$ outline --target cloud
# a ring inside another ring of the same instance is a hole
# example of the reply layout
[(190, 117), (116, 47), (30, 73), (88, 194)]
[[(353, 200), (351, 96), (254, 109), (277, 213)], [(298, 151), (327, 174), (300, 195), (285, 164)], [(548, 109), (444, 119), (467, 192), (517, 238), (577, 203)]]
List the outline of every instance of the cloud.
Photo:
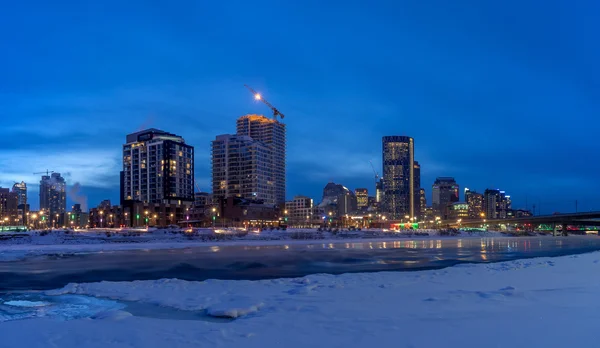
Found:
[(11, 187), (15, 181), (25, 181), (29, 187), (38, 187), (41, 175), (34, 175), (33, 172), (42, 172), (47, 169), (62, 173), (70, 173), (69, 182), (79, 182), (84, 186), (89, 186), (101, 188), (118, 187), (119, 172), (121, 167), (119, 151), (95, 150), (81, 150), (64, 148), (66, 149), (49, 153), (42, 153), (38, 151), (26, 150), (4, 151), (0, 157), (0, 168), (4, 168), (0, 175), (0, 186)]

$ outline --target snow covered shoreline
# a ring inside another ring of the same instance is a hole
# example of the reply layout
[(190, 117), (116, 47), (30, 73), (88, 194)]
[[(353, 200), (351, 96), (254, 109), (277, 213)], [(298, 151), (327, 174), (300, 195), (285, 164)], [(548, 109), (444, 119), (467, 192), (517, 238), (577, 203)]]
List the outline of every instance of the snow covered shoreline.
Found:
[(177, 249), (196, 247), (208, 247), (234, 245), (262, 246), (290, 244), (329, 243), (374, 241), (379, 242), (405, 240), (420, 240), (493, 237), (508, 237), (499, 232), (463, 233), (456, 236), (439, 236), (433, 231), (428, 231), (429, 235), (418, 235), (377, 230), (366, 230), (359, 232), (345, 232), (334, 235), (330, 234), (322, 234), (315, 238), (316, 230), (292, 229), (285, 231), (265, 231), (260, 234), (252, 233), (239, 237), (235, 235), (236, 231), (217, 230), (217, 234), (209, 229), (204, 229), (191, 235), (183, 230), (153, 230), (147, 231), (123, 230), (102, 230), (78, 231), (74, 232), (61, 230), (47, 232), (35, 231), (0, 235), (0, 254), (0, 261), (12, 261), (49, 254), (64, 253), (85, 253), (109, 251)]
[(147, 281), (74, 284), (45, 293), (52, 296), (71, 294), (87, 295), (116, 300), (135, 301), (188, 311), (216, 311), (245, 314), (233, 321), (217, 322), (206, 320), (174, 320), (132, 315), (125, 309), (95, 316), (91, 319), (62, 320), (47, 318), (7, 321), (0, 324), (2, 347), (165, 347), (305, 347), (309, 346), (378, 347), (565, 347), (597, 347), (596, 319), (600, 303), (596, 300), (600, 289), (600, 251), (583, 255), (510, 261), (492, 264), (462, 265), (441, 270), (404, 273), (387, 272), (334, 275), (312, 275), (301, 278), (254, 281), (216, 281), (192, 282), (170, 279)]

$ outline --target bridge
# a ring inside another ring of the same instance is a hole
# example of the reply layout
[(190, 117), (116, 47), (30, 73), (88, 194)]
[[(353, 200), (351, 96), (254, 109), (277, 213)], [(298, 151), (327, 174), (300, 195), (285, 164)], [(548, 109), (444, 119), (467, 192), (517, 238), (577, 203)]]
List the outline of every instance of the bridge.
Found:
[(459, 227), (480, 227), (483, 225), (501, 225), (512, 224), (524, 226), (530, 225), (533, 226), (538, 226), (544, 224), (551, 225), (554, 231), (556, 231), (558, 226), (588, 226), (600, 226), (600, 211), (593, 212), (569, 213), (560, 214), (544, 215), (503, 219), (480, 219), (442, 220), (441, 224), (444, 226)]

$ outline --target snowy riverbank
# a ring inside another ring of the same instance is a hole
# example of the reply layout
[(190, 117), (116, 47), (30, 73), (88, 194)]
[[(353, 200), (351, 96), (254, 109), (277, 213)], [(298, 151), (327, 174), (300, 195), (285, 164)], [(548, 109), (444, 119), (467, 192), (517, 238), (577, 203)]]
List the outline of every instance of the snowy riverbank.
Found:
[(497, 232), (459, 232), (454, 236), (442, 236), (435, 230), (424, 230), (408, 232), (399, 232), (377, 229), (370, 229), (359, 231), (320, 232), (315, 229), (266, 230), (261, 232), (243, 231), (235, 229), (218, 229), (196, 229), (192, 230), (176, 229), (154, 229), (144, 230), (122, 229), (66, 230), (38, 231), (0, 234), (0, 261), (8, 261), (48, 254), (65, 253), (84, 253), (106, 251), (175, 249), (204, 246), (243, 245), (272, 245), (321, 242), (326, 243), (332, 242), (373, 241), (388, 241), (401, 240), (479, 237), (507, 237), (507, 235)]
[[(7, 321), (0, 324), (1, 347), (168, 347), (353, 347), (569, 347), (596, 347), (598, 337), (596, 320), (600, 304), (597, 299), (600, 288), (600, 252), (583, 255), (513, 261), (492, 264), (464, 265), (439, 270), (403, 273), (365, 273), (337, 275), (313, 275), (301, 278), (254, 281), (219, 281), (189, 282), (177, 280), (144, 281), (112, 283), (71, 284), (62, 289), (46, 292), (50, 297), (71, 294), (95, 296), (115, 300), (160, 305), (163, 309), (197, 311), (198, 320), (158, 319), (160, 310), (154, 318), (151, 310), (136, 315), (135, 306), (102, 313), (90, 313), (89, 318), (64, 321), (57, 317)], [(208, 314), (241, 314), (240, 318), (230, 321), (209, 320)], [(39, 315), (43, 316), (52, 311), (41, 310)]]

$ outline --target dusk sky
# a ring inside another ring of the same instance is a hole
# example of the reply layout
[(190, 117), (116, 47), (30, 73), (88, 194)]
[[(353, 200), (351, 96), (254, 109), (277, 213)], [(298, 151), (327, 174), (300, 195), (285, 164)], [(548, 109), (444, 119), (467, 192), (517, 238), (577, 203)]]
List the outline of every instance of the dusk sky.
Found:
[(151, 126), (181, 135), (196, 149), (196, 179), (202, 189), (210, 192), (210, 143), (216, 135), (235, 132), (235, 119), (247, 113), (270, 114), (267, 107), (254, 101), (244, 84), (254, 87), (285, 114), (288, 133), (287, 197), (305, 194), (319, 201), (325, 184), (332, 180), (350, 188), (365, 187), (374, 191), (374, 176), (369, 163), (371, 159), (381, 174), (381, 137), (385, 135), (407, 135), (415, 138), (415, 159), (422, 163), (422, 185), (431, 204), (431, 186), (436, 176), (454, 176), (462, 189), (501, 188), (513, 197), (513, 208), (542, 204), (542, 213), (574, 211), (576, 199), (580, 210), (600, 210), (600, 145), (598, 138), (600, 107), (599, 1), (322, 1), (21, 1), (4, 2), (0, 14), (0, 115), (2, 122), (0, 142), (0, 186), (7, 187), (22, 179), (29, 184), (31, 208), (38, 208), (39, 172), (48, 169), (65, 174), (70, 185), (79, 182), (92, 207), (105, 198), (117, 203), (122, 150), (126, 134)]

